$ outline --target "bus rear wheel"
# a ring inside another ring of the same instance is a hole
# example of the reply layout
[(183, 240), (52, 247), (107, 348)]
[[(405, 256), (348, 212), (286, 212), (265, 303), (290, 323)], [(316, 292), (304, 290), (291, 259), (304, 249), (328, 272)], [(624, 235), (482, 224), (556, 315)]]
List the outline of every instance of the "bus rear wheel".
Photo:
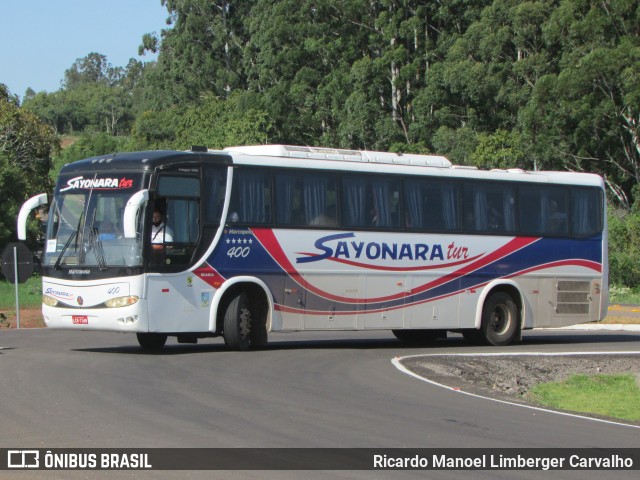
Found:
[(224, 315), (223, 334), (224, 340), (227, 347), (233, 350), (245, 351), (249, 348), (251, 336), (252, 325), (254, 314), (252, 306), (248, 296), (245, 292), (241, 292), (231, 299), (227, 307)]
[(513, 342), (519, 335), (520, 324), (518, 308), (512, 297), (508, 294), (504, 292), (498, 292), (491, 295), (485, 303), (483, 309), (482, 321), (480, 330), (484, 343), (496, 346), (504, 346)]
[(167, 339), (167, 335), (155, 333), (137, 333), (137, 339), (140, 346), (143, 350), (150, 351), (157, 351), (161, 350), (164, 346)]

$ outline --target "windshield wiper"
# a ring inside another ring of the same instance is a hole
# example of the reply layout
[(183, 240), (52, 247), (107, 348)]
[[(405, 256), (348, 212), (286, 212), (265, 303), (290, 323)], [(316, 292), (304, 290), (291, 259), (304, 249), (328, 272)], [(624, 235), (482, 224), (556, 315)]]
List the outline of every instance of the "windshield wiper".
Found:
[(90, 231), (89, 246), (95, 250), (94, 254), (96, 258), (99, 268), (103, 271), (107, 269), (103, 246), (102, 241), (100, 238), (99, 232), (97, 227), (93, 227)]
[[(58, 270), (60, 269), (60, 265), (66, 251), (70, 245), (73, 240), (77, 238), (81, 223), (84, 215), (84, 210), (80, 215), (78, 224), (76, 230), (71, 234), (69, 238), (65, 244), (58, 257), (54, 266), (55, 269)], [(76, 244), (76, 251), (77, 249), (77, 241)]]

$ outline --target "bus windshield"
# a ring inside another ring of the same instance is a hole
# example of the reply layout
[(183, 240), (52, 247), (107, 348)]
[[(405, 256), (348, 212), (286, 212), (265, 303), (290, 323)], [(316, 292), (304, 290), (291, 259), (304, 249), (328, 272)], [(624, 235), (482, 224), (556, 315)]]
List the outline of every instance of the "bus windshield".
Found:
[(141, 188), (142, 176), (129, 174), (116, 177), (107, 173), (90, 176), (74, 175), (61, 176), (57, 185), (49, 216), (44, 256), (44, 265), (59, 268), (63, 266), (96, 266), (102, 269), (113, 266), (122, 267), (134, 267), (142, 265), (142, 215), (139, 215), (136, 238), (124, 238), (123, 229), (123, 215), (125, 206), (130, 197)]

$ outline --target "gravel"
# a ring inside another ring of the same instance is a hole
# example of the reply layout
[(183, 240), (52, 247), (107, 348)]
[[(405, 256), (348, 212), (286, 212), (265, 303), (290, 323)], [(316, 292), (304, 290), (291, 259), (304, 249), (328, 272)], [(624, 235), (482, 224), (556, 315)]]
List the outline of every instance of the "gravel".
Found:
[(518, 403), (532, 404), (528, 394), (531, 388), (537, 384), (556, 381), (562, 381), (574, 374), (616, 374), (631, 373), (635, 375), (640, 386), (640, 355), (590, 355), (568, 356), (463, 356), (445, 355), (443, 356), (423, 356), (406, 358), (401, 363), (409, 370), (425, 378), (450, 387), (494, 398), (504, 399)]

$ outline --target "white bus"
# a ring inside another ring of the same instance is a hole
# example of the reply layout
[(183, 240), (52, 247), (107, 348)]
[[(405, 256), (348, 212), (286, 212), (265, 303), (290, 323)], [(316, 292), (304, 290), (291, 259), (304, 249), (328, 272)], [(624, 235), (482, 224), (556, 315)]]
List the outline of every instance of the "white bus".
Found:
[[(446, 336), (447, 331), (461, 332), (468, 341), (502, 346), (519, 340), (523, 329), (561, 326), (604, 319), (608, 306), (606, 204), (602, 177), (590, 174), (512, 170), (488, 171), (453, 166), (445, 157), (274, 145), (227, 148), (223, 151), (156, 151), (112, 154), (71, 163), (62, 168), (51, 202), (43, 261), (43, 317), (49, 328), (135, 332), (143, 349), (162, 349), (168, 336), (176, 336), (179, 342), (194, 343), (200, 338), (222, 335), (229, 348), (241, 350), (266, 344), (269, 332), (316, 330), (390, 330), (403, 342), (422, 342)], [(29, 210), (48, 201), (44, 193), (25, 202), (18, 219), (19, 237), (24, 238)], [(168, 234), (161, 244), (151, 237), (154, 210), (160, 212)]]

